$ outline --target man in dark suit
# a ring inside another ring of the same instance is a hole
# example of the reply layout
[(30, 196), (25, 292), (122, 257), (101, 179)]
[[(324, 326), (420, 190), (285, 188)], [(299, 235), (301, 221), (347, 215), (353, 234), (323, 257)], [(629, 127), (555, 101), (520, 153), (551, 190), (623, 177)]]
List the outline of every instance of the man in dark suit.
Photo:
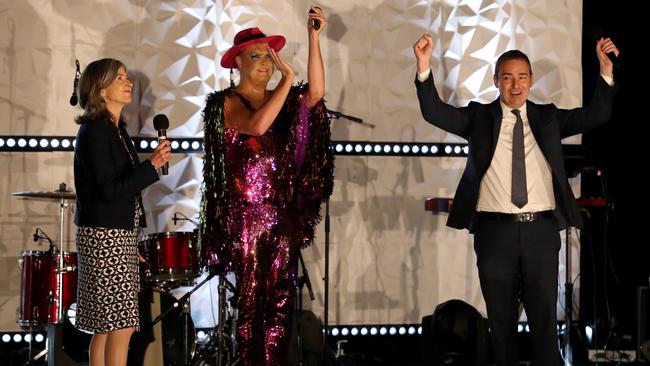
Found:
[(474, 234), (474, 246), (482, 292), (485, 299), (496, 366), (508, 366), (517, 364), (516, 335), (519, 298), (523, 302), (530, 328), (533, 366), (557, 366), (559, 362), (556, 326), (557, 320), (558, 254), (561, 244), (559, 232), (569, 226), (582, 227), (582, 221), (564, 169), (561, 139), (584, 132), (609, 120), (614, 96), (613, 65), (606, 53), (618, 54), (618, 50), (609, 38), (597, 40), (596, 52), (600, 65), (600, 73), (594, 95), (589, 105), (571, 110), (561, 109), (552, 104), (537, 104), (527, 100), (534, 79), (528, 57), (519, 50), (506, 51), (497, 61), (493, 81), (499, 92), (499, 98), (488, 105), (471, 101), (466, 107), (457, 108), (445, 103), (439, 98), (430, 69), (430, 61), (434, 44), (432, 38), (425, 34), (414, 45), (418, 74), (415, 82), (422, 115), (430, 123), (446, 131), (467, 139), (469, 147), (467, 163), (455, 195), (447, 225), (459, 229), (470, 229)]

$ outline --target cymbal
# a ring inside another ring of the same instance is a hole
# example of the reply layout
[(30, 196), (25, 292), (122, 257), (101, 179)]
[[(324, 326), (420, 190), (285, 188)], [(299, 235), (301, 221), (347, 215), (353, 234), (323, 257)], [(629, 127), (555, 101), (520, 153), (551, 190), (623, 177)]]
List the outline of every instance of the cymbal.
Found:
[(20, 192), (14, 192), (10, 194), (13, 196), (32, 198), (42, 198), (59, 200), (62, 199), (75, 199), (76, 195), (74, 192), (65, 190), (55, 190), (53, 191), (42, 191)]

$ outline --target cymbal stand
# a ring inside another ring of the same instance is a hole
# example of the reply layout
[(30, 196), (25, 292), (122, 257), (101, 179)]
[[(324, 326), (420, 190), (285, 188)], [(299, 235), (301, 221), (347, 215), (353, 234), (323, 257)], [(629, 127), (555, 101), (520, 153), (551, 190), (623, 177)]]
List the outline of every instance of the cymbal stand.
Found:
[[(67, 199), (62, 197), (59, 201), (60, 205), (59, 213), (60, 215), (59, 258), (55, 272), (57, 277), (56, 286), (55, 290), (57, 295), (55, 301), (57, 308), (57, 317), (56, 322), (48, 324), (47, 343), (47, 357), (49, 366), (74, 365), (74, 361), (68, 356), (62, 346), (63, 318), (63, 274), (77, 269), (73, 268), (65, 268), (64, 263), (65, 244), (64, 240), (65, 220), (65, 212), (68, 207)], [(62, 182), (59, 186), (59, 192), (66, 192), (66, 184)]]

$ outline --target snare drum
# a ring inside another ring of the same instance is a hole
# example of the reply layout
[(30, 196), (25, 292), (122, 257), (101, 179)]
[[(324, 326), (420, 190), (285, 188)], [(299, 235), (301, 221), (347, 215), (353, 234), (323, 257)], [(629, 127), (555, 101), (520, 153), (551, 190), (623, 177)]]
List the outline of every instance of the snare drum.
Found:
[(22, 251), (19, 261), (19, 267), (21, 271), (21, 286), (18, 325), (23, 328), (36, 327), (43, 327), (50, 323), (58, 323), (57, 308), (62, 305), (64, 310), (76, 301), (77, 283), (77, 253), (64, 252), (64, 271), (62, 277), (62, 298), (60, 302), (57, 290), (59, 286), (57, 271), (59, 254), (53, 255), (48, 251)]
[(194, 279), (200, 275), (199, 262), (197, 256), (196, 239), (192, 232), (163, 232), (148, 235), (139, 245), (140, 254), (145, 258), (143, 273), (143, 281), (159, 286), (171, 287), (194, 283)]

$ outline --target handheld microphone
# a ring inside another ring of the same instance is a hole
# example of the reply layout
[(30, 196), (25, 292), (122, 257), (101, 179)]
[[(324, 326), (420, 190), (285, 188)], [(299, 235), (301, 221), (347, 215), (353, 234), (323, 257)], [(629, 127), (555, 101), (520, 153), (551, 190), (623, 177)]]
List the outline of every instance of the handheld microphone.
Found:
[[(154, 127), (158, 132), (158, 141), (160, 144), (163, 140), (167, 139), (166, 135), (166, 131), (169, 126), (169, 121), (167, 116), (163, 114), (159, 114), (154, 117), (153, 121)], [(168, 162), (161, 167), (161, 175), (168, 175)]]
[(36, 228), (36, 229), (33, 235), (33, 241), (36, 242), (38, 241), (39, 237), (38, 232), (39, 234), (39, 228)]
[[(315, 30), (319, 30), (320, 28), (320, 21), (316, 19), (313, 19), (312, 22), (312, 28)], [(309, 13), (316, 13), (316, 12), (312, 7), (309, 11)]]
[(173, 224), (176, 225), (178, 220), (179, 220), (177, 216), (177, 212), (175, 212), (172, 219), (173, 220)]
[(77, 91), (81, 74), (79, 60), (75, 59), (76, 66), (76, 70), (75, 75), (73, 86), (73, 91), (71, 96), (69, 102), (71, 106), (76, 106), (78, 102), (78, 96)]

